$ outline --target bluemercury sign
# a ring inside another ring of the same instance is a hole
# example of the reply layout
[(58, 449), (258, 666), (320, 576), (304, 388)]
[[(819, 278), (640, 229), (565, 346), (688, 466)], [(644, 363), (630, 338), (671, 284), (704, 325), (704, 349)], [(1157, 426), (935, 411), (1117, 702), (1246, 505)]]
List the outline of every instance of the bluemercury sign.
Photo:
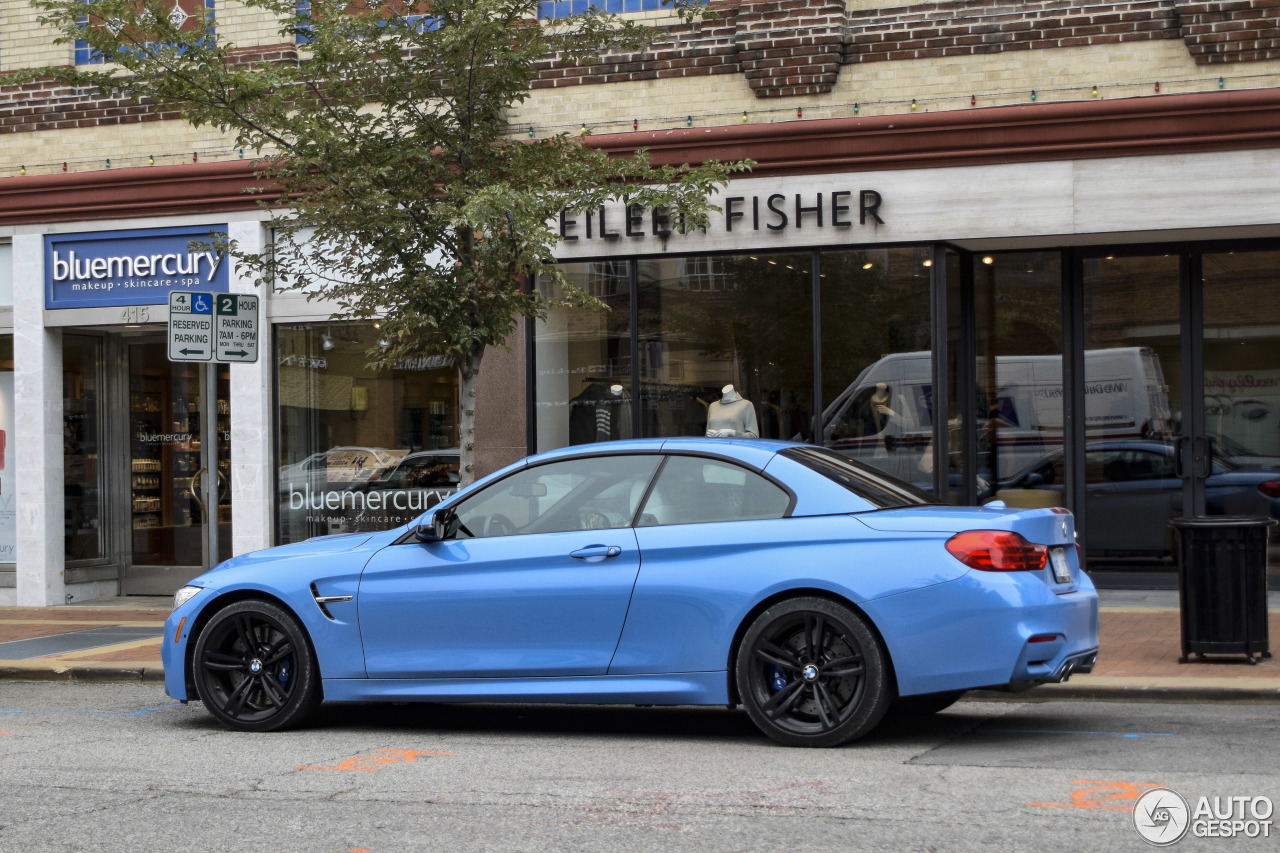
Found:
[(169, 293), (185, 291), (228, 292), (230, 263), (223, 252), (190, 249), (191, 242), (212, 243), (214, 232), (225, 232), (224, 226), (202, 225), (159, 229), (50, 235), (45, 238), (46, 309), (166, 304)]

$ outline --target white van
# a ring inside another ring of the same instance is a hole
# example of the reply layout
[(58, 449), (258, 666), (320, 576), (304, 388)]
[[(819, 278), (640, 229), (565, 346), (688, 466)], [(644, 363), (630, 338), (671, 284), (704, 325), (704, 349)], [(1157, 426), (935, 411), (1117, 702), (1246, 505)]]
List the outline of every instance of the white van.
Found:
[[(931, 481), (933, 419), (931, 357), (930, 351), (890, 354), (870, 365), (824, 411), (824, 444), (910, 482)], [(978, 400), (979, 475), (989, 479), (993, 438), (997, 479), (1004, 480), (1063, 444), (1061, 356), (996, 356), (994, 363), (978, 360), (978, 388), (995, 388)], [(1086, 435), (1091, 438), (1170, 436), (1173, 424), (1166, 385), (1158, 358), (1150, 348), (1131, 347), (1085, 351)], [(959, 419), (952, 417), (951, 450), (959, 453)]]

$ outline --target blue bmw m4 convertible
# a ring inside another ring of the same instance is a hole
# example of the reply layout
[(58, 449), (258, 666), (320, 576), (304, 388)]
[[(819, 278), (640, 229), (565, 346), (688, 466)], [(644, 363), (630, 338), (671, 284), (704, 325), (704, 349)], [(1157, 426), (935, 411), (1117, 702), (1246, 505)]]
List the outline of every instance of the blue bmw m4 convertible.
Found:
[(236, 557), (197, 578), (177, 593), (163, 648), (166, 692), (177, 700), (200, 699), (215, 718), (233, 729), (262, 732), (297, 724), (321, 702), (523, 702), (740, 705), (765, 734), (789, 746), (831, 746), (861, 737), (889, 713), (939, 711), (972, 687), (1019, 688), (1092, 670), (1098, 645), (1096, 592), (1079, 565), (1072, 516), (1064, 510), (950, 507), (906, 484), (820, 447), (762, 440), (659, 439), (594, 444), (540, 454), (516, 463), (451, 496), (414, 523), (387, 531), (324, 537)]

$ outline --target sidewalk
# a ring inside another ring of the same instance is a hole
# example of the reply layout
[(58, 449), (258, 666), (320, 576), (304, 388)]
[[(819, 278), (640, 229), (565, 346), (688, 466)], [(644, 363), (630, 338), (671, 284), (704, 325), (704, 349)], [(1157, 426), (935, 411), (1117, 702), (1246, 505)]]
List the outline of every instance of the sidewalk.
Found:
[[(1073, 676), (1068, 683), (1042, 686), (1017, 698), (1043, 700), (1056, 698), (1185, 701), (1243, 701), (1280, 703), (1280, 658), (1264, 659), (1250, 666), (1242, 656), (1215, 658), (1213, 663), (1177, 663), (1181, 648), (1177, 592), (1106, 590), (1100, 592), (1100, 655), (1093, 674)], [(146, 597), (45, 608), (0, 607), (0, 680), (55, 680), (84, 682), (163, 681), (160, 659), (163, 625), (172, 605), (170, 597)], [(1271, 592), (1269, 631), (1274, 654), (1280, 655), (1280, 593)], [(983, 693), (981, 698), (1008, 698), (1006, 693)]]

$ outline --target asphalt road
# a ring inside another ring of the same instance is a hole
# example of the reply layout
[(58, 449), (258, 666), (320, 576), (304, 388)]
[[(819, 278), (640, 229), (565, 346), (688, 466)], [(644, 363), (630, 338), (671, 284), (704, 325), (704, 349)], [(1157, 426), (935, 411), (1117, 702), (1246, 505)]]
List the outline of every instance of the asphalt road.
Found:
[[(219, 728), (198, 704), (175, 705), (155, 685), (2, 683), (0, 697), (0, 851), (304, 851), (308, 853), (505, 850), (818, 851), (1136, 851), (1152, 849), (1133, 828), (1132, 804), (1148, 787), (1169, 786), (1195, 805), (1197, 797), (1266, 796), (1280, 804), (1280, 726), (1274, 706), (1055, 702), (964, 702), (932, 719), (888, 723), (860, 744), (832, 750), (790, 750), (763, 739), (741, 712), (722, 709), (496, 706), (326, 706), (305, 730), (267, 735), (235, 734)], [(1184, 839), (1172, 850), (1276, 850), (1279, 832), (1266, 839)]]

